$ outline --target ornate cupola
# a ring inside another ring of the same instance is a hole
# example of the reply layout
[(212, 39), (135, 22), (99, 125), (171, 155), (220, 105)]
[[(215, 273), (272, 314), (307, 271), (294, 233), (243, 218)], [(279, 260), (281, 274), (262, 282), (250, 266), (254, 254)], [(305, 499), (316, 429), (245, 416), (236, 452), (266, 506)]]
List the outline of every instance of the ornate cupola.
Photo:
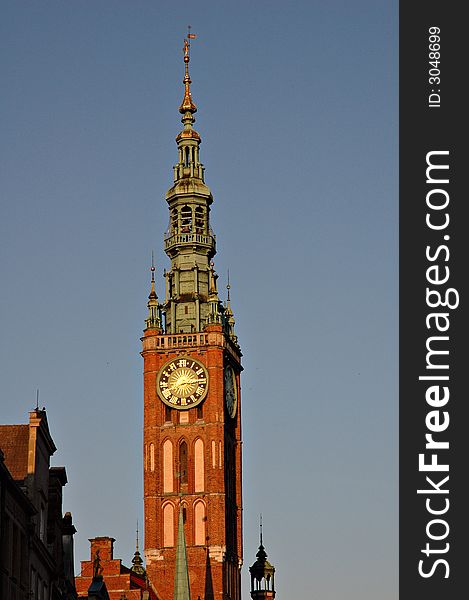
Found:
[(195, 121), (194, 114), (197, 109), (192, 97), (190, 86), (192, 82), (189, 73), (190, 49), (190, 37), (184, 40), (184, 53), (185, 75), (183, 80), (184, 88), (184, 96), (179, 110), (182, 115), (183, 130), (175, 137), (178, 148), (178, 161), (174, 168), (174, 183), (166, 195), (170, 216), (168, 229), (165, 235), (165, 251), (171, 261), (171, 268), (166, 274), (166, 296), (163, 308), (165, 315), (165, 332), (171, 334), (201, 332), (209, 320), (209, 301), (211, 277), (210, 270), (210, 262), (216, 252), (216, 239), (210, 227), (210, 207), (213, 201), (211, 192), (204, 180), (204, 168), (200, 160), (199, 152), (201, 140), (200, 135), (193, 127)]
[(267, 554), (263, 545), (262, 526), (262, 521), (261, 519), (260, 530), (260, 545), (256, 555), (257, 559), (250, 568), (251, 582), (251, 596), (253, 600), (260, 600), (275, 599), (275, 589), (274, 580), (275, 568), (267, 559)]

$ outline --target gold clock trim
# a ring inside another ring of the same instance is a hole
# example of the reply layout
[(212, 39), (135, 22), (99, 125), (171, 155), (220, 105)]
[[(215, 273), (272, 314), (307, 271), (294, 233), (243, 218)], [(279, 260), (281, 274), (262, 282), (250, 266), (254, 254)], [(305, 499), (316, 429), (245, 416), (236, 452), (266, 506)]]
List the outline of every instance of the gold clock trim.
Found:
[(166, 362), (160, 369), (157, 377), (156, 386), (158, 396), (163, 403), (172, 408), (179, 410), (187, 410), (200, 404), (207, 395), (209, 378), (207, 370), (203, 364), (195, 358), (188, 356), (177, 356)]

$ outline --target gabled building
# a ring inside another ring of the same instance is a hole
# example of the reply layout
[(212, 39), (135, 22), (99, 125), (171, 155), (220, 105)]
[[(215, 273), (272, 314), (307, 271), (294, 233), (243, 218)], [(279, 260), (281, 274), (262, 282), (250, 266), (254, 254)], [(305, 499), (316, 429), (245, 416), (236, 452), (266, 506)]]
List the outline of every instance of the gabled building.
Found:
[(1, 597), (10, 600), (70, 600), (76, 598), (73, 567), (73, 536), (75, 532), (70, 513), (62, 514), (62, 492), (67, 480), (65, 467), (50, 467), (50, 459), (56, 449), (49, 430), (45, 410), (36, 409), (29, 413), (29, 424), (0, 425), (0, 543), (1, 547), (0, 580)]

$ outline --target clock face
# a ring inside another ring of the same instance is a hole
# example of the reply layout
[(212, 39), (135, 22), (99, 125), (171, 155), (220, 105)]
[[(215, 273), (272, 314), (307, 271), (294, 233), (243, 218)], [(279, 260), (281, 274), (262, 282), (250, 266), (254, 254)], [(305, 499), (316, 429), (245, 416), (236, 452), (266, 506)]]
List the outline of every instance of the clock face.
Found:
[(178, 357), (172, 359), (163, 366), (160, 371), (157, 378), (157, 391), (160, 398), (164, 403), (173, 408), (180, 410), (188, 409), (200, 404), (207, 394), (208, 388), (208, 373), (204, 366), (198, 361), (190, 357)]
[(235, 417), (237, 409), (237, 393), (236, 378), (234, 370), (230, 365), (226, 365), (224, 372), (224, 387), (225, 403), (228, 413), (231, 418)]

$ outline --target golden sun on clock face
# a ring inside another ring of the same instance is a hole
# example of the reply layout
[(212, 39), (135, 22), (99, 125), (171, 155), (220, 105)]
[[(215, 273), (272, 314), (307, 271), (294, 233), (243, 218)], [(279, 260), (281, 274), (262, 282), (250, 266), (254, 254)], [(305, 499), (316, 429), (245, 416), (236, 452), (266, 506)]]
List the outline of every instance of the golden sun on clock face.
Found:
[(157, 391), (161, 400), (170, 407), (182, 410), (191, 408), (199, 404), (206, 396), (208, 389), (208, 373), (204, 366), (198, 361), (190, 357), (181, 356), (170, 360), (161, 369), (157, 378)]

